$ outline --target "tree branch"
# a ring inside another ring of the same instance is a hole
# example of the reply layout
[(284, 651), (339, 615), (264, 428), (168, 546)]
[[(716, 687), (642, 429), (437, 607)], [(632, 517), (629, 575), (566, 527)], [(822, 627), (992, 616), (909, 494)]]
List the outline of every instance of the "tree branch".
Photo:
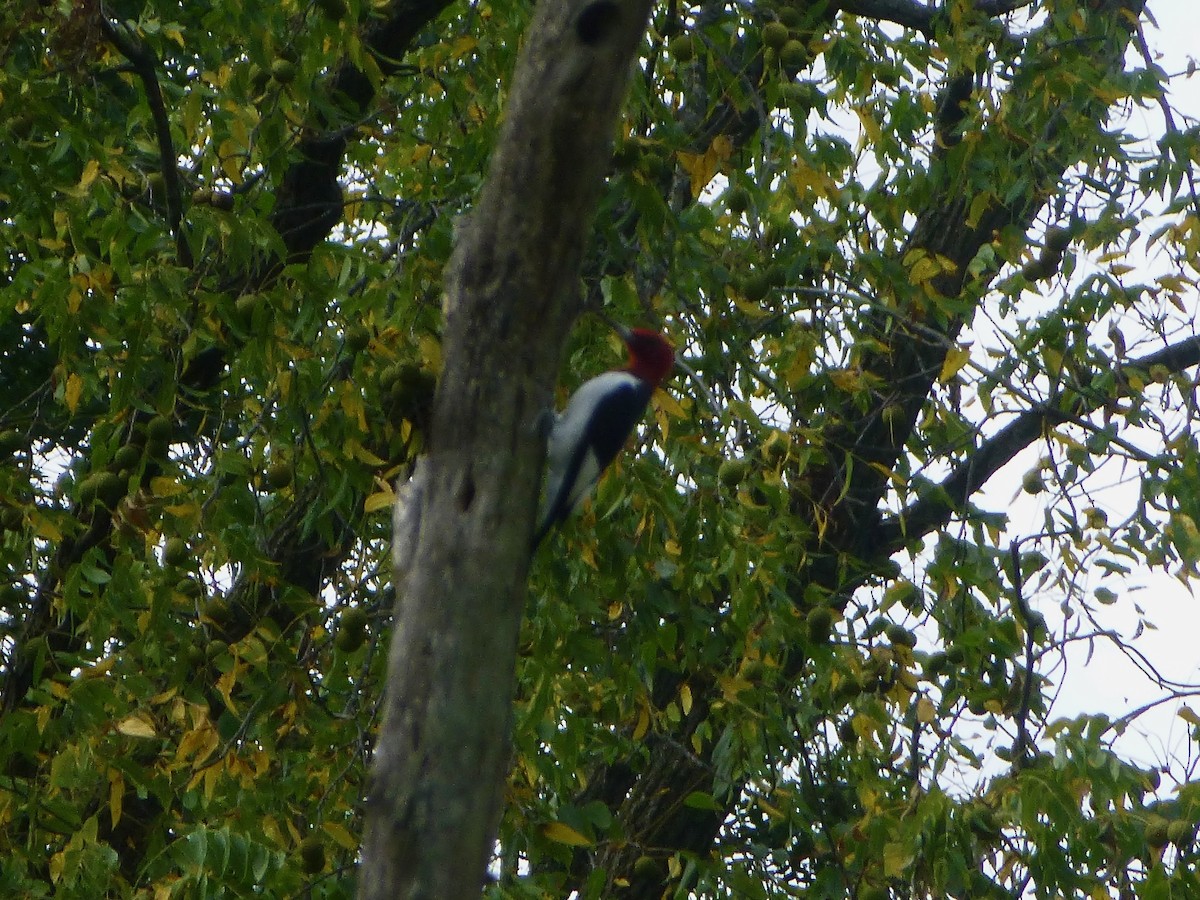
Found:
[[(349, 138), (343, 122), (332, 121), (326, 113), (318, 111), (297, 148), (298, 156), (284, 175), (279, 188), (273, 223), (292, 256), (305, 255), (322, 242), (341, 220), (343, 213), (343, 195), (340, 183), (341, 167)], [(417, 34), (449, 6), (449, 0), (396, 0), (374, 13), (382, 18), (366, 32), (364, 43), (379, 64), (380, 71), (389, 76), (400, 69), (401, 60)], [(357, 121), (369, 110), (376, 92), (371, 80), (357, 66), (346, 60), (327, 82), (333, 108), (341, 107), (347, 120)]]
[[(888, 21), (918, 31), (928, 38), (933, 36), (935, 20), (944, 13), (945, 4), (938, 6), (932, 6), (910, 0), (843, 0), (838, 5), (841, 11), (867, 18)], [(1033, 4), (1034, 0), (977, 0), (974, 10), (988, 17), (1002, 16)]]
[(166, 199), (168, 226), (175, 239), (179, 263), (186, 268), (192, 268), (194, 259), (182, 225), (182, 198), (181, 181), (170, 129), (170, 124), (157, 74), (158, 61), (145, 44), (138, 40), (121, 25), (115, 24), (102, 9), (98, 18), (106, 37), (129, 62), (143, 83), (147, 101), (154, 123)]
[(843, 0), (838, 5), (841, 11), (866, 18), (888, 21), (920, 32), (927, 37), (932, 37), (932, 23), (938, 8), (909, 0)]
[[(891, 387), (898, 415), (887, 421), (875, 409), (857, 410), (852, 395), (829, 418), (842, 422), (826, 436), (826, 446), (842, 449), (844, 456), (832, 454), (828, 464), (810, 472), (811, 493), (827, 511), (829, 521), (820, 555), (816, 556), (810, 576), (815, 583), (844, 596), (846, 559), (873, 560), (885, 554), (879, 526), (879, 505), (889, 486), (886, 473), (893, 470), (941, 369), (948, 348), (975, 309), (970, 306), (945, 318), (940, 339), (930, 337), (924, 327), (914, 327), (888, 313), (879, 313), (870, 328), (882, 350), (863, 353), (861, 367)], [(918, 321), (922, 314), (913, 310), (913, 298), (930, 289), (941, 298), (960, 298), (967, 281), (970, 260), (993, 235), (1011, 227), (1027, 230), (1039, 210), (1056, 188), (1063, 168), (1074, 161), (1074, 146), (1059, 146), (1052, 158), (1030, 155), (1021, 162), (1027, 172), (1024, 191), (1007, 202), (994, 202), (970, 224), (973, 193), (949, 181), (919, 214), (903, 256), (916, 250), (949, 260), (953, 265), (920, 286), (901, 285), (896, 307)], [(1101, 62), (1118, 67), (1145, 0), (1109, 0), (1101, 11), (1107, 14), (1092, 20), (1098, 35), (1106, 32), (1120, 39), (1108, 41)], [(1042, 92), (1013, 88), (1008, 99), (1013, 108), (1041, 109), (1039, 133), (1056, 133), (1068, 114), (1082, 111), (1064, 99), (1048, 107)], [(1081, 110), (1099, 121), (1103, 100), (1086, 99)], [(987, 142), (995, 129), (983, 127), (980, 144)], [(971, 290), (978, 295), (985, 286), (975, 282)], [(852, 467), (854, 480), (845, 484)]]
[[(1094, 391), (1085, 396), (1079, 394), (1068, 410), (1042, 405), (1024, 412), (985, 442), (932, 491), (895, 516), (881, 522), (881, 556), (890, 555), (909, 541), (946, 525), (957, 511), (963, 509), (970, 496), (1019, 453), (1044, 434), (1047, 427), (1064, 423), (1097, 410), (1112, 398), (1101, 391)], [(1200, 337), (1193, 337), (1124, 364), (1125, 368), (1147, 370), (1152, 366), (1165, 366), (1169, 371), (1178, 372), (1200, 364)], [(1127, 396), (1129, 391), (1123, 391), (1118, 396)]]

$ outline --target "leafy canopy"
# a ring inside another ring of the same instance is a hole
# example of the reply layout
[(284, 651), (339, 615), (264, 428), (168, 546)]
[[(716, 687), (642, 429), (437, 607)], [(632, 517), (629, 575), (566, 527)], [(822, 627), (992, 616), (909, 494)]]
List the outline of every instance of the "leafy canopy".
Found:
[[(1186, 754), (1160, 780), (1113, 746), (1134, 717), (1057, 717), (1053, 701), (1071, 648), (1106, 636), (1122, 577), (1150, 566), (1191, 582), (1200, 556), (1199, 455), (1190, 422), (1200, 345), (1192, 337), (1200, 231), (1193, 175), (1197, 130), (1169, 108), (1173, 72), (1152, 56), (1141, 2), (666, 4), (652, 13), (583, 272), (583, 296), (618, 320), (662, 325), (707, 389), (680, 376), (658, 398), (637, 452), (622, 458), (586, 513), (536, 559), (520, 646), (510, 771), (492, 895), (926, 897), (1180, 895), (1195, 891), (1197, 789)], [(478, 192), (529, 12), (525, 4), (359, 3), (45, 5), (25, 0), (0, 10), (0, 133), (6, 134), (0, 180), (0, 673), (0, 887), (7, 896), (350, 896), (392, 604), (385, 562), (393, 484), (421, 453), (441, 351), (440, 283), (459, 216)], [(603, 325), (585, 317), (563, 364), (563, 391), (620, 358)], [(1005, 508), (1022, 473), (1023, 501)]]

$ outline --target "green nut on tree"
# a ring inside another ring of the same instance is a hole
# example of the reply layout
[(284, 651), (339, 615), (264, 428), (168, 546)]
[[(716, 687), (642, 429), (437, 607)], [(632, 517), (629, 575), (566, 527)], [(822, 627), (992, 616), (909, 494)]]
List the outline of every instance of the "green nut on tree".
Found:
[(292, 468), (286, 461), (276, 460), (269, 465), (264, 474), (267, 485), (273, 490), (281, 490), (289, 486), (292, 482)]
[(278, 83), (282, 85), (290, 84), (296, 78), (296, 68), (294, 63), (284, 58), (278, 58), (271, 63), (271, 77)]
[(745, 187), (738, 185), (729, 189), (726, 196), (726, 203), (728, 208), (731, 212), (740, 214), (746, 211), (750, 205), (750, 196), (748, 191)]
[(789, 37), (789, 30), (787, 26), (781, 22), (769, 22), (762, 27), (762, 39), (765, 46), (777, 50), (782, 49), (788, 41)]
[(299, 854), (303, 871), (308, 874), (318, 874), (325, 868), (326, 860), (324, 846), (320, 837), (314, 834), (304, 838), (299, 845)]
[(98, 501), (108, 508), (114, 507), (126, 493), (127, 482), (116, 473), (111, 471), (101, 471), (88, 476), (80, 483), (78, 496), (81, 503), (86, 506)]
[(826, 607), (816, 607), (809, 612), (806, 618), (807, 627), (810, 640), (815, 643), (824, 643), (828, 641), (832, 633), (833, 621), (832, 611)]
[(748, 471), (748, 464), (743, 458), (730, 458), (723, 461), (718, 470), (718, 480), (724, 487), (735, 487), (743, 481)]
[(807, 64), (809, 56), (807, 47), (801, 41), (792, 39), (786, 42), (779, 52), (779, 58), (784, 67), (791, 70), (798, 70)]
[(18, 432), (14, 430), (5, 430), (0, 432), (0, 460), (7, 459), (24, 447), (25, 442), (23, 436)]
[(354, 354), (362, 353), (368, 347), (371, 336), (369, 329), (361, 325), (356, 325), (348, 328), (345, 333), (345, 347), (348, 352)]
[(164, 548), (163, 557), (164, 563), (169, 566), (179, 566), (184, 564), (189, 558), (189, 549), (187, 543), (182, 538), (176, 537), (168, 539)]
[(681, 63), (685, 63), (691, 61), (695, 55), (695, 49), (692, 37), (688, 35), (680, 35), (671, 39), (668, 45), (668, 49), (671, 56)]
[(350, 607), (342, 613), (337, 634), (335, 638), (335, 645), (340, 651), (350, 653), (358, 650), (364, 644), (366, 637), (367, 616), (366, 611), (359, 607)]

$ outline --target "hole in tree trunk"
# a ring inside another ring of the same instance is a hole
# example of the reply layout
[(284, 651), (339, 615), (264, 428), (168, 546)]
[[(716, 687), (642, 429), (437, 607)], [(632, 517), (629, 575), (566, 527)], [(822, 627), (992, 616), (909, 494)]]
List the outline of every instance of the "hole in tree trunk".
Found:
[(576, 23), (576, 30), (579, 40), (586, 45), (595, 46), (605, 40), (613, 30), (619, 21), (620, 13), (618, 6), (611, 0), (599, 0), (582, 9)]

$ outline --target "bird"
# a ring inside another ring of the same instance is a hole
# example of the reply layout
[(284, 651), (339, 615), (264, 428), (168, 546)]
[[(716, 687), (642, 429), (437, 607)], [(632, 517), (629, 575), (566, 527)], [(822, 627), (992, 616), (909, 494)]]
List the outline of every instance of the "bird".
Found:
[(567, 519), (593, 491), (601, 475), (622, 449), (636, 426), (643, 418), (651, 396), (675, 365), (674, 350), (661, 333), (651, 329), (614, 326), (628, 347), (629, 359), (625, 368), (606, 372), (587, 381), (575, 391), (563, 412), (554, 419), (547, 441), (547, 460), (545, 486), (532, 544), (534, 550), (552, 529)]

